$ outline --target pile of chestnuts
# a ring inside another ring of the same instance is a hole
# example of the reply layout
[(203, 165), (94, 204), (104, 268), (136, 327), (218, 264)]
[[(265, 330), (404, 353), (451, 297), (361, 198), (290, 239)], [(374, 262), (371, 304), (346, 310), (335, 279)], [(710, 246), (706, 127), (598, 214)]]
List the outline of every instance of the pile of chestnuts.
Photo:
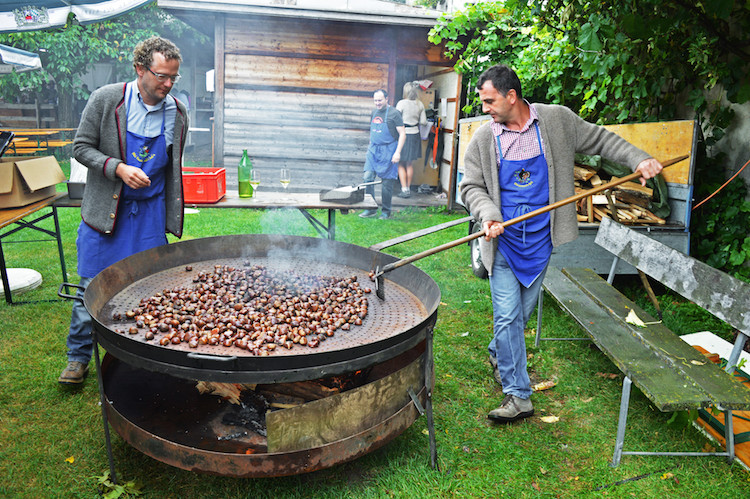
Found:
[[(126, 330), (115, 328), (116, 332), (123, 334), (143, 334), (145, 339), (166, 346), (186, 343), (191, 349), (203, 345), (241, 348), (259, 356), (269, 355), (278, 348), (291, 349), (298, 345), (314, 348), (340, 330), (347, 331), (353, 326), (360, 326), (368, 313), (368, 301), (365, 295), (371, 292), (370, 288), (360, 287), (356, 276), (345, 278), (340, 277), (303, 275), (292, 271), (274, 271), (260, 265), (248, 265), (242, 268), (215, 265), (213, 272), (198, 271), (194, 274), (192, 286), (180, 286), (157, 293), (140, 301), (139, 305), (123, 314), (113, 313), (113, 320), (132, 324)], [(185, 266), (185, 272), (193, 272), (192, 266)]]

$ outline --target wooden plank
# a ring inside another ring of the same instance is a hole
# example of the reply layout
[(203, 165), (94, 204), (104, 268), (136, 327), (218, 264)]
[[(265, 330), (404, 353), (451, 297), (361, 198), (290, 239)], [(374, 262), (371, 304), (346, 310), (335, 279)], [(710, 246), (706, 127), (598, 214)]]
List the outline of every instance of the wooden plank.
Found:
[(746, 334), (750, 333), (750, 284), (738, 280), (702, 262), (670, 248), (647, 236), (615, 223), (611, 220), (603, 220), (601, 224), (595, 240), (596, 244), (606, 249), (668, 287)]
[(663, 161), (689, 153), (691, 157), (675, 165), (664, 171), (664, 177), (667, 182), (683, 184), (690, 184), (692, 180), (691, 175), (691, 166), (694, 160), (692, 156), (692, 149), (695, 131), (695, 121), (691, 120), (678, 121), (616, 125), (608, 125), (604, 127), (622, 137), (632, 144), (649, 153), (659, 161)]
[[(707, 398), (715, 405), (728, 409), (750, 409), (750, 392), (727, 373), (706, 361), (705, 357), (661, 323), (656, 323), (655, 319), (593, 272), (585, 269), (564, 269), (563, 272), (573, 281), (598, 305), (607, 309), (612, 318), (617, 322), (642, 344), (641, 348), (648, 348), (666, 363), (669, 369), (680, 372), (706, 393)], [(648, 323), (646, 327), (640, 327), (626, 323), (625, 319), (632, 310), (643, 322)], [(619, 351), (613, 355), (621, 356), (624, 363), (631, 352)], [(675, 389), (679, 391), (681, 387), (674, 385)]]
[(370, 96), (374, 89), (386, 87), (389, 67), (387, 63), (305, 59), (296, 57), (289, 57), (225, 54), (226, 85), (238, 85), (263, 86), (296, 90), (304, 88), (324, 89), (330, 93), (341, 90), (366, 92)]
[[(704, 391), (693, 384), (680, 372), (670, 369), (666, 361), (657, 355), (652, 349), (644, 347), (643, 343), (627, 328), (617, 321), (556, 267), (549, 267), (544, 280), (544, 288), (578, 323), (592, 338), (595, 343), (600, 349), (661, 411), (670, 411), (710, 406), (711, 401)], [(680, 386), (679, 390), (673, 389), (674, 386)]]

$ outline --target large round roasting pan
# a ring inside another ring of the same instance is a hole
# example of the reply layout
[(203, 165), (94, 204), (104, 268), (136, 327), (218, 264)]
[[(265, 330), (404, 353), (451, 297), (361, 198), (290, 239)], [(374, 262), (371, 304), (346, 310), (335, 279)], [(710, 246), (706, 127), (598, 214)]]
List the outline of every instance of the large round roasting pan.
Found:
[[(354, 245), (317, 238), (274, 235), (233, 235), (189, 240), (163, 246), (135, 254), (108, 267), (94, 278), (84, 293), (84, 304), (93, 319), (98, 341), (109, 353), (133, 366), (184, 378), (211, 381), (250, 383), (290, 382), (350, 372), (396, 356), (425, 339), (425, 329), (434, 325), (440, 298), (439, 288), (432, 279), (413, 265), (404, 266), (388, 274), (386, 300), (377, 299), (368, 271), (396, 260), (393, 256)], [(368, 296), (369, 310), (362, 326), (354, 326), (348, 331), (337, 330), (335, 336), (314, 348), (296, 346), (290, 350), (278, 349), (271, 355), (262, 358), (240, 348), (205, 345), (194, 349), (183, 344), (164, 346), (145, 340), (142, 334), (134, 335), (119, 333), (116, 329), (127, 330), (129, 324), (112, 320), (115, 312), (123, 313), (135, 307), (141, 299), (177, 286), (193, 287), (192, 277), (199, 271), (213, 271), (215, 265), (245, 266), (259, 264), (275, 270), (291, 270), (303, 274), (349, 277), (355, 275), (362, 286), (372, 286), (373, 292)]]

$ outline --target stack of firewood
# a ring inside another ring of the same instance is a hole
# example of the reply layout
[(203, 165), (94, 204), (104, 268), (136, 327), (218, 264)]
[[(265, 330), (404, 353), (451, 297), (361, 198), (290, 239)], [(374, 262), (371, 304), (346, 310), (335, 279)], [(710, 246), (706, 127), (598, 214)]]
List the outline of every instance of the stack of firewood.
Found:
[[(665, 220), (658, 217), (648, 210), (649, 204), (653, 197), (653, 189), (643, 186), (638, 182), (631, 181), (619, 185), (602, 193), (585, 197), (577, 202), (578, 222), (596, 223), (606, 216), (625, 224), (636, 225), (660, 225), (665, 224)], [(617, 177), (603, 178), (608, 176), (603, 170), (597, 171), (587, 166), (576, 165), (574, 169), (576, 195), (591, 189), (618, 178)]]

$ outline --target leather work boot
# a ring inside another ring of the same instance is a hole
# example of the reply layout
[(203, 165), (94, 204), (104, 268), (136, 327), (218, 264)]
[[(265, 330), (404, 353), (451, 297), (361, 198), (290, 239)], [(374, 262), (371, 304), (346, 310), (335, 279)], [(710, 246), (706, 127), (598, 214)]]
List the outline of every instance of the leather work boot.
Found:
[(489, 362), (492, 368), (493, 372), (493, 376), (495, 381), (502, 386), (502, 380), (499, 371), (497, 367), (497, 358), (490, 354), (489, 357)]
[(507, 423), (532, 416), (534, 412), (533, 406), (530, 399), (524, 399), (511, 395), (506, 395), (499, 408), (493, 410), (488, 414), (488, 418), (499, 423)]
[(59, 383), (64, 384), (78, 384), (83, 383), (89, 369), (88, 365), (75, 361), (69, 361), (66, 367), (62, 372), (58, 380)]

